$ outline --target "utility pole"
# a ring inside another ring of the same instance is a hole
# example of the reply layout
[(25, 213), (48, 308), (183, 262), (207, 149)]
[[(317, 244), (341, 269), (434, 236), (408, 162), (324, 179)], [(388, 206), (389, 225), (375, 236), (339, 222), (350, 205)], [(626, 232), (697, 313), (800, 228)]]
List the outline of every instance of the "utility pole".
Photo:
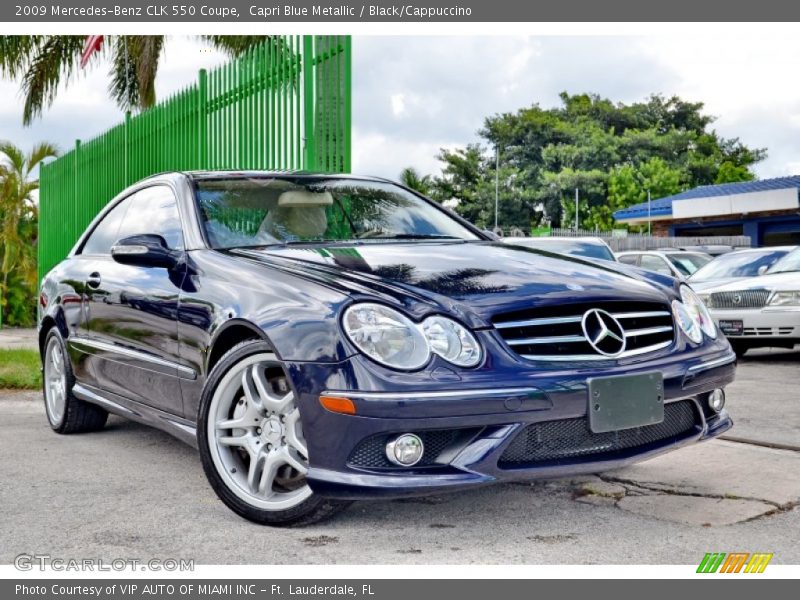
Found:
[(495, 157), (496, 161), (495, 170), (495, 233), (498, 227), (498, 217), (499, 195), (499, 148), (497, 145), (495, 148)]
[(648, 236), (651, 236), (651, 193), (649, 189), (647, 190), (648, 206)]
[(577, 187), (575, 189), (575, 207), (576, 211), (575, 220), (575, 229), (577, 234), (579, 227), (579, 191)]

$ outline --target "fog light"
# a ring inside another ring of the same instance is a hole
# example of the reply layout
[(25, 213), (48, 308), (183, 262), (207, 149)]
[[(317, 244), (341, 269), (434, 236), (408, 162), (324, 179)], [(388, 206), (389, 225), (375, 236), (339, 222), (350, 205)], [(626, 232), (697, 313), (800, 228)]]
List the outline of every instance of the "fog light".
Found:
[(407, 467), (417, 464), (423, 456), (424, 448), (423, 441), (416, 435), (407, 433), (399, 436), (386, 444), (386, 455), (389, 461), (397, 465)]
[(708, 404), (711, 409), (718, 413), (722, 410), (725, 404), (725, 394), (724, 390), (720, 389), (716, 389), (710, 393), (708, 399)]

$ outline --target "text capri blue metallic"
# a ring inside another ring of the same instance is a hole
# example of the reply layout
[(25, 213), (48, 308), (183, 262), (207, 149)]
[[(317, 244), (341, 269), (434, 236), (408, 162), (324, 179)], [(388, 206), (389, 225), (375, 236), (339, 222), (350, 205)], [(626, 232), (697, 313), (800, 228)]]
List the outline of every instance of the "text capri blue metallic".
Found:
[(160, 428), (199, 448), (207, 478), (223, 502), (243, 517), (270, 525), (300, 525), (321, 519), (353, 499), (431, 494), (504, 480), (559, 477), (611, 469), (717, 435), (731, 428), (723, 390), (735, 377), (735, 356), (694, 291), (671, 278), (615, 263), (585, 259), (499, 243), (449, 211), (410, 190), (381, 179), (287, 173), (239, 172), (166, 173), (138, 182), (113, 199), (87, 229), (67, 258), (46, 274), (41, 286), (39, 322), (46, 412), (53, 430), (63, 434), (101, 429), (109, 412)]

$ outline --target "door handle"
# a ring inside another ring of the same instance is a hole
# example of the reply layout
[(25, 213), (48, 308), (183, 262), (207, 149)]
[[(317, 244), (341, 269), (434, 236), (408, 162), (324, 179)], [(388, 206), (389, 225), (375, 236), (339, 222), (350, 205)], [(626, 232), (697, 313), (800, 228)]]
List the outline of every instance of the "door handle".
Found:
[(88, 277), (87, 282), (87, 286), (96, 289), (100, 286), (101, 282), (101, 275), (97, 272), (92, 272)]

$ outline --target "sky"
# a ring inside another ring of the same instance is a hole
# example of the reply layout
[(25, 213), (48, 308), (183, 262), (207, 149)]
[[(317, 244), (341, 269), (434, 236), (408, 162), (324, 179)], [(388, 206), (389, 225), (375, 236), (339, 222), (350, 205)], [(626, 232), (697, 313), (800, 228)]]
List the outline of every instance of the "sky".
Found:
[[(668, 34), (640, 37), (613, 36), (467, 37), (356, 37), (353, 41), (353, 170), (357, 173), (396, 178), (403, 167), (412, 166), (424, 173), (439, 173), (440, 166), (434, 157), (440, 148), (462, 146), (478, 140), (477, 132), (487, 116), (537, 104), (545, 108), (558, 105), (560, 91), (597, 93), (612, 100), (630, 103), (659, 92), (705, 103), (707, 113), (718, 117), (713, 126), (723, 137), (739, 137), (747, 146), (768, 148), (768, 158), (754, 169), (760, 178), (800, 174), (800, 50), (796, 37), (777, 35), (728, 36), (718, 33), (699, 36)], [(117, 123), (122, 115), (107, 95), (107, 67), (101, 64), (81, 74), (61, 93), (52, 107), (28, 129), (21, 126), (21, 101), (18, 82), (0, 81), (0, 137), (26, 148), (41, 140), (54, 142), (67, 151), (77, 138), (88, 139)], [(156, 84), (160, 98), (194, 81), (198, 68), (211, 68), (226, 58), (190, 38), (170, 38)]]

